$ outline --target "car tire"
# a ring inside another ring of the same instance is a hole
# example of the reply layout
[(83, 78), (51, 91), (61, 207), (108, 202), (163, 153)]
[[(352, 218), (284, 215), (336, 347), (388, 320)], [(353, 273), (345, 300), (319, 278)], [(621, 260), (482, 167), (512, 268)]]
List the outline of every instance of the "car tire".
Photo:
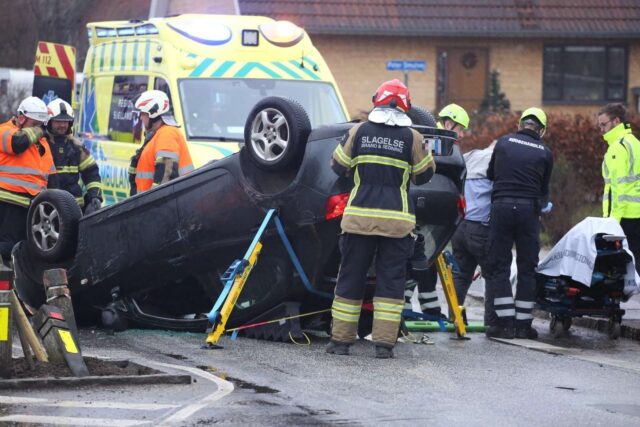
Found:
[(81, 210), (71, 193), (61, 190), (47, 190), (40, 193), (32, 202), (28, 212), (27, 221), (27, 245), (29, 252), (46, 261), (55, 262), (65, 260), (73, 255), (77, 244), (78, 222), (82, 216)]
[(436, 127), (436, 120), (432, 113), (425, 109), (421, 107), (415, 106), (411, 106), (411, 107), (407, 114), (412, 121), (414, 125), (433, 127)]
[(256, 104), (249, 114), (245, 126), (245, 144), (252, 160), (260, 169), (271, 171), (278, 171), (298, 166), (303, 156), (308, 137), (311, 131), (311, 125), (307, 114), (302, 106), (297, 102), (288, 98), (274, 97), (267, 97)]

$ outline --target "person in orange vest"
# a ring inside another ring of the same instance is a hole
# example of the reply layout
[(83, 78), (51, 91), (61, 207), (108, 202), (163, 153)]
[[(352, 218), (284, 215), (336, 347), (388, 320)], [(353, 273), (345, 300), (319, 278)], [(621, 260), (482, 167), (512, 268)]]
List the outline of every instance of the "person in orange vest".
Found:
[(28, 209), (32, 199), (49, 185), (56, 186), (53, 182), (56, 170), (49, 145), (44, 135), (44, 127), (49, 117), (47, 107), (41, 99), (32, 96), (25, 99), (19, 104), (17, 115), (7, 122), (0, 124), (0, 254), (4, 262), (8, 263), (11, 258), (11, 251), (16, 243), (26, 238), (27, 218)]
[(134, 195), (188, 173), (194, 169), (190, 154), (184, 138), (179, 130), (178, 125), (169, 113), (170, 109), (169, 99), (164, 92), (157, 90), (150, 90), (142, 93), (135, 103), (135, 107), (146, 130), (146, 136), (141, 148), (137, 150), (132, 159), (129, 171), (131, 189), (130, 196)]

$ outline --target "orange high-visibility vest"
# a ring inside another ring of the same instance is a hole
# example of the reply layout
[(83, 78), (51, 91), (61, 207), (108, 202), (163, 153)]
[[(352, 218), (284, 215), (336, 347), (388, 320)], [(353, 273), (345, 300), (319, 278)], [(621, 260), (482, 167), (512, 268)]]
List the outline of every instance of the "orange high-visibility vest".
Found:
[(13, 135), (22, 130), (11, 120), (0, 125), (0, 201), (7, 202), (28, 207), (32, 198), (42, 191), (46, 189), (49, 175), (55, 174), (56, 170), (50, 148), (46, 138), (42, 137), (39, 142), (45, 151), (41, 156), (37, 146), (33, 144), (24, 152), (17, 154), (13, 152), (12, 141)]
[(155, 133), (151, 140), (147, 143), (140, 156), (137, 167), (135, 180), (138, 194), (151, 188), (154, 182), (155, 164), (162, 158), (169, 158), (174, 160), (178, 165), (178, 176), (184, 175), (192, 171), (194, 168), (188, 148), (185, 140), (177, 127), (163, 124)]

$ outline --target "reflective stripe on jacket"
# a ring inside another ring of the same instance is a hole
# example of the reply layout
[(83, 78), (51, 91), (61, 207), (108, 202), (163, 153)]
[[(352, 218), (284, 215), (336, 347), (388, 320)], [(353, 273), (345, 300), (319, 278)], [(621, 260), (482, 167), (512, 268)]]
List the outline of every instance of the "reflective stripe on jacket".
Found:
[(623, 218), (640, 218), (640, 142), (624, 124), (619, 124), (603, 136), (608, 145), (602, 166), (602, 173), (604, 180), (603, 217), (615, 217), (618, 221)]
[(0, 200), (23, 206), (28, 206), (31, 198), (46, 188), (49, 175), (56, 173), (54, 164), (48, 142), (44, 137), (39, 140), (40, 147), (35, 144), (30, 145), (25, 151), (19, 154), (14, 154), (12, 146), (12, 137), (20, 132), (25, 132), (11, 121), (0, 124), (0, 137), (2, 141), (0, 145), (0, 191)]
[(182, 135), (177, 127), (164, 124), (158, 128), (152, 138), (145, 146), (140, 156), (137, 166), (135, 180), (138, 193), (150, 189), (154, 183), (154, 176), (157, 163), (161, 162), (163, 158), (168, 158), (174, 160), (174, 168), (177, 163), (177, 169), (172, 174), (172, 178), (184, 175), (194, 170), (194, 168), (188, 148)]
[(409, 179), (436, 169), (430, 153), (423, 151), (421, 134), (409, 127), (395, 127), (369, 122), (364, 122), (353, 127), (349, 132), (344, 144), (338, 145), (333, 153), (333, 160), (344, 168), (353, 172), (354, 185), (347, 203), (341, 224), (343, 232), (391, 237), (403, 237), (409, 234), (415, 226), (414, 206), (409, 196)]

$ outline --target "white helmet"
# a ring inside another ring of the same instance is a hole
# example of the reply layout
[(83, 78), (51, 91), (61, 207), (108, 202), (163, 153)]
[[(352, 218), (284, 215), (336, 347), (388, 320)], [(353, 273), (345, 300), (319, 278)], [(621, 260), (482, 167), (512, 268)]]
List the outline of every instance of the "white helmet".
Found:
[(61, 98), (57, 98), (49, 103), (47, 107), (49, 115), (49, 120), (54, 120), (74, 122), (74, 113), (72, 108), (70, 104), (69, 104)]
[(168, 112), (170, 108), (169, 100), (167, 94), (159, 90), (149, 90), (142, 93), (136, 101), (135, 104), (135, 108), (141, 112), (148, 113), (151, 119), (161, 116), (163, 114)]
[(49, 115), (47, 107), (43, 101), (39, 97), (32, 96), (25, 99), (19, 104), (17, 112), (27, 117), (39, 122), (45, 123), (49, 120)]

